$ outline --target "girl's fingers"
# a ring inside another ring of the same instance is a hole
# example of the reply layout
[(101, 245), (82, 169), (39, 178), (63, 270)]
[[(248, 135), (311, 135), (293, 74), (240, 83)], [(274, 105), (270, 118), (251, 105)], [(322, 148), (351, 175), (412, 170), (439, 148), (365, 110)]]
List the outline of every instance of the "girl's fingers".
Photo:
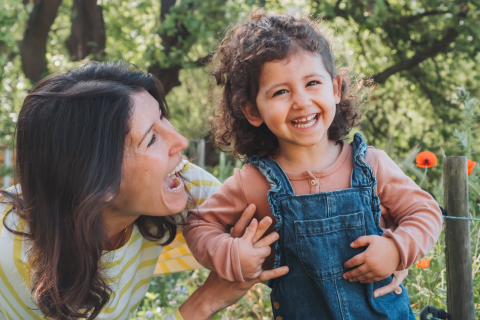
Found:
[[(273, 232), (271, 233), (254, 244), (254, 248), (268, 247), (277, 240), (278, 240), (279, 236), (279, 234), (275, 232)], [(257, 232), (258, 234), (258, 229)]]
[(242, 237), (245, 231), (254, 215), (256, 210), (256, 206), (254, 204), (250, 204), (244, 211), (242, 215), (233, 228), (231, 235), (234, 238), (238, 238)]
[(264, 217), (259, 223), (256, 234), (255, 235), (253, 239), (254, 243), (256, 243), (264, 234), (268, 229), (272, 223), (272, 219), (269, 217)]
[(259, 257), (263, 259), (269, 256), (271, 252), (271, 248), (268, 246), (255, 249), (256, 251), (257, 249), (258, 257)]
[(376, 279), (376, 275), (372, 272), (367, 272), (355, 278), (350, 279), (348, 280), (352, 282), (356, 282), (358, 281), (363, 283), (364, 281), (373, 280), (371, 279)]
[(368, 246), (373, 240), (374, 242), (376, 236), (362, 236), (358, 238), (353, 242), (349, 245), (353, 248), (357, 248), (359, 247)]
[(403, 280), (404, 276), (403, 278), (396, 277), (395, 274), (392, 277), (392, 282), (389, 284), (383, 287), (374, 290), (373, 295), (374, 298), (380, 297), (391, 292), (395, 291), (399, 286)]
[(356, 281), (355, 279), (369, 272), (370, 271), (368, 267), (366, 265), (362, 265), (358, 267), (345, 273), (344, 273), (343, 277), (344, 279)]
[(257, 282), (261, 282), (277, 278), (284, 275), (288, 273), (289, 271), (288, 267), (284, 266), (285, 267), (280, 267), (275, 269), (264, 271), (262, 273), (258, 279), (257, 278)]
[(346, 262), (344, 263), (344, 267), (348, 269), (351, 268), (364, 264), (365, 260), (365, 252), (363, 252), (355, 256)]
[(241, 237), (250, 243), (251, 241), (253, 244), (253, 237), (255, 236), (257, 229), (258, 223), (256, 219), (254, 217), (250, 223), (243, 236)]

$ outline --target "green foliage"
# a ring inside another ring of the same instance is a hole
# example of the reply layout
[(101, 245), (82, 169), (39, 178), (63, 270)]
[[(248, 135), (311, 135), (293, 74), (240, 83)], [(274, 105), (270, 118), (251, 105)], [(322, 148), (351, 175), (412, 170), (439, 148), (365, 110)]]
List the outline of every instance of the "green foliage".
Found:
[[(369, 144), (386, 151), (418, 183), (424, 173), (413, 165), (413, 159), (419, 150), (429, 150), (440, 155), (464, 155), (478, 160), (479, 142), (478, 108), (474, 99), (457, 91), (456, 86), (462, 86), (475, 97), (480, 96), (480, 4), (478, 0), (462, 1), (433, 0), (417, 1), (391, 0), (324, 0), (227, 0), (179, 0), (160, 22), (161, 0), (101, 0), (107, 37), (106, 56), (89, 57), (83, 62), (72, 62), (64, 43), (70, 34), (73, 0), (63, 0), (48, 36), (46, 58), (50, 72), (61, 72), (91, 59), (124, 60), (135, 64), (145, 71), (156, 63), (163, 67), (181, 66), (180, 79), (181, 85), (173, 89), (166, 98), (170, 108), (170, 119), (175, 128), (191, 140), (208, 137), (208, 117), (216, 99), (208, 67), (198, 67), (198, 60), (208, 56), (216, 47), (229, 27), (245, 19), (258, 5), (267, 11), (306, 14), (314, 18), (323, 17), (322, 28), (336, 39), (331, 42), (340, 69), (346, 69), (353, 83), (379, 75), (392, 66), (400, 66), (413, 57), (424, 55), (446, 36), (454, 35), (453, 40), (411, 68), (400, 68), (379, 85), (357, 93), (361, 100), (366, 93), (361, 130)], [(0, 0), (0, 146), (13, 146), (13, 133), (21, 105), (32, 85), (23, 74), (20, 53), (20, 45), (32, 4), (24, 5), (22, 0)], [(206, 277), (208, 271), (198, 270), (164, 276), (153, 280), (148, 294), (140, 306), (135, 319), (144, 319), (146, 310), (153, 312), (155, 319), (161, 319), (182, 302)], [(415, 310), (427, 304), (443, 306), (445, 297), (443, 234), (429, 256), (432, 260), (428, 270), (412, 267), (406, 282)], [(231, 319), (271, 319), (268, 289), (259, 285), (237, 304), (215, 316)], [(442, 161), (440, 156), (439, 164), (427, 172), (424, 187), (443, 204)], [(478, 164), (469, 178), (471, 215), (478, 217), (480, 193), (480, 172)], [(209, 168), (222, 182), (242, 163), (222, 153), (219, 165)], [(472, 223), (472, 229), (474, 272), (480, 269), (480, 250), (478, 246), (480, 224)], [(182, 27), (188, 34), (166, 52), (165, 36), (175, 36)], [(477, 275), (475, 282), (475, 303), (480, 303), (480, 282)], [(12, 173), (3, 167), (0, 176)]]
[(208, 93), (211, 89), (211, 83), (208, 79), (209, 74), (207, 68), (199, 68), (197, 69), (187, 69), (181, 70), (180, 75), (181, 86), (175, 87), (167, 96), (167, 103), (170, 108), (170, 113), (169, 117), (170, 121), (176, 130), (189, 139), (202, 139), (208, 135), (209, 129), (208, 123), (210, 114), (214, 103), (211, 97)]

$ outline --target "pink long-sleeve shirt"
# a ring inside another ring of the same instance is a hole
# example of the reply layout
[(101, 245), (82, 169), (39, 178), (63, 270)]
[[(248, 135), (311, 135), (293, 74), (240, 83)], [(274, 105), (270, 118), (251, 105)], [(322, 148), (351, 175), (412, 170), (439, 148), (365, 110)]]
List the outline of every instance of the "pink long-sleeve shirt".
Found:
[[(196, 259), (205, 267), (216, 272), (222, 277), (231, 281), (244, 281), (241, 270), (241, 264), (239, 256), (238, 239), (232, 238), (229, 232), (241, 216), (245, 208), (252, 203), (258, 208), (254, 216), (259, 220), (268, 215), (275, 221), (270, 211), (267, 194), (271, 187), (259, 170), (247, 163), (242, 169), (235, 169), (233, 176), (226, 180), (222, 187), (198, 208), (190, 211), (183, 233), (188, 245)], [(440, 234), (442, 225), (441, 213), (438, 205), (431, 195), (419, 188), (383, 151), (368, 146), (365, 160), (372, 168), (377, 180), (376, 192), (379, 197), (381, 205), (381, 218), (380, 225), (385, 231), (383, 236), (394, 240), (399, 249), (401, 261), (397, 270), (408, 268), (430, 250)], [(335, 191), (350, 188), (350, 180), (353, 167), (352, 147), (344, 141), (341, 154), (331, 166), (321, 171), (306, 171), (302, 173), (286, 173), (292, 185), (296, 195)], [(274, 259), (273, 249), (271, 254), (265, 261), (264, 268), (271, 269)], [(273, 231), (273, 225), (266, 233)]]

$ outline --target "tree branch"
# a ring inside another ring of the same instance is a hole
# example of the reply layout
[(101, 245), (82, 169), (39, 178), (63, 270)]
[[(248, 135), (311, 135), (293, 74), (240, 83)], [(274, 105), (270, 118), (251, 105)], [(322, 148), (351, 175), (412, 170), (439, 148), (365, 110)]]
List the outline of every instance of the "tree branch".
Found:
[(20, 50), (21, 54), (22, 68), (25, 75), (33, 83), (35, 83), (48, 73), (46, 54), (46, 43), (48, 38), (48, 34), (57, 14), (58, 8), (62, 0), (35, 0), (33, 9), (29, 17)]
[(435, 15), (443, 15), (441, 14), (451, 13), (450, 11), (446, 10), (434, 10), (430, 11), (427, 11), (420, 14), (412, 15), (399, 18), (401, 19), (395, 20), (391, 20), (390, 22), (401, 26), (405, 26), (424, 17)]
[(450, 43), (454, 42), (458, 35), (459, 35), (458, 31), (452, 28), (453, 29), (448, 29), (445, 35), (441, 40), (437, 40), (433, 41), (431, 46), (424, 50), (416, 53), (411, 59), (403, 60), (396, 64), (375, 75), (372, 77), (375, 83), (380, 84), (385, 83), (388, 78), (392, 75), (398, 72), (408, 70), (416, 66), (425, 60), (429, 58), (433, 57), (439, 53), (448, 52)]
[(84, 59), (90, 54), (105, 55), (105, 48), (106, 42), (105, 27), (103, 18), (102, 7), (98, 5), (96, 0), (74, 0), (72, 8), (72, 19), (71, 34), (65, 43), (71, 57), (71, 61), (78, 61)]
[[(157, 62), (150, 67), (149, 67), (148, 71), (156, 76), (161, 81), (166, 95), (173, 87), (181, 85), (179, 78), (179, 72), (183, 67), (179, 64), (171, 65), (167, 67), (161, 66), (159, 62)], [(183, 43), (182, 42), (190, 36), (190, 33), (181, 21), (176, 21), (177, 31), (172, 35), (168, 35), (166, 31), (160, 33), (165, 54), (168, 58), (169, 53), (174, 49), (180, 49)], [(161, 5), (160, 20), (164, 21), (167, 14), (169, 14), (172, 7), (174, 7), (176, 0), (161, 0)], [(193, 3), (189, 4), (192, 8)]]

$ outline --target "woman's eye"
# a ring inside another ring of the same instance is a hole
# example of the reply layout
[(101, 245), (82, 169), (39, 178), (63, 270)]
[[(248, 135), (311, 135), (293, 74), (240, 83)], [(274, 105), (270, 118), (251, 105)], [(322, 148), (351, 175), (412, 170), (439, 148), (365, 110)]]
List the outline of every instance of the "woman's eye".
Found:
[(320, 82), (315, 80), (313, 81), (311, 81), (307, 83), (307, 86), (312, 86), (313, 85), (320, 84)]
[(153, 134), (153, 135), (148, 145), (146, 146), (149, 147), (156, 141), (156, 134)]
[(288, 92), (286, 91), (288, 90), (283, 89), (281, 90), (280, 90), (274, 93), (273, 97), (278, 96), (276, 95), (280, 95)]

